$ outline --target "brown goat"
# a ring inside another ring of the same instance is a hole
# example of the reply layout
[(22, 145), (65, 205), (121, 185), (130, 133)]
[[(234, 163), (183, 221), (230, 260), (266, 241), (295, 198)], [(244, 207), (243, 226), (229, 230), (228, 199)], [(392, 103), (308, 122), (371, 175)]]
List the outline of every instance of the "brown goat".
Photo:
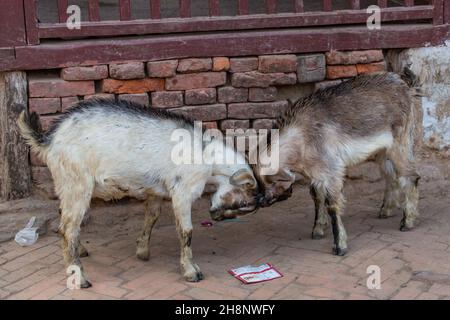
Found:
[(386, 188), (382, 207), (379, 215), (381, 219), (391, 215), (391, 209), (398, 204), (400, 191), (404, 192), (405, 198), (401, 205), (403, 213), (400, 230), (404, 231), (411, 229), (418, 214), (418, 184), (419, 176), (416, 172), (413, 153), (414, 141), (414, 107), (412, 91), (399, 75), (392, 73), (384, 73), (373, 75), (363, 75), (330, 88), (322, 89), (290, 106), (279, 119), (279, 172), (273, 175), (261, 175), (261, 166), (254, 169), (264, 191), (264, 197), (260, 205), (267, 206), (290, 197), (296, 172), (311, 180), (311, 192), (315, 205), (315, 220), (312, 238), (322, 238), (327, 222), (326, 212), (330, 215), (334, 239), (333, 253), (339, 255), (344, 255), (347, 250), (347, 237), (341, 218), (344, 201), (342, 192), (346, 168), (363, 162), (375, 155), (386, 178)]

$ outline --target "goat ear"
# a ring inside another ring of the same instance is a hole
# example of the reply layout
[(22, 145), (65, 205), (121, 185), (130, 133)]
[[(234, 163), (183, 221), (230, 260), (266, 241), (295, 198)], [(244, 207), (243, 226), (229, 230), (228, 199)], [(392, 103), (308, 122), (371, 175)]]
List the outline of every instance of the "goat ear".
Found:
[(231, 184), (235, 186), (245, 186), (252, 189), (256, 188), (257, 184), (256, 180), (253, 175), (250, 171), (245, 169), (241, 169), (236, 172), (231, 176), (229, 180), (230, 184)]

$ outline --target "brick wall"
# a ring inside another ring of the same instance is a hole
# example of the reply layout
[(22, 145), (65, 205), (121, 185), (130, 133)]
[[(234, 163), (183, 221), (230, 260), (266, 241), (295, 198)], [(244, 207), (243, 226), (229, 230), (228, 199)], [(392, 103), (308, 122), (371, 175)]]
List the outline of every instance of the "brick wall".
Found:
[[(204, 121), (205, 126), (224, 130), (231, 128), (270, 128), (275, 118), (288, 105), (287, 98), (295, 99), (320, 88), (336, 84), (345, 79), (364, 73), (381, 71), (385, 69), (384, 57), (381, 50), (369, 50), (365, 51), (333, 52), (296, 55), (292, 54), (256, 56), (233, 58), (224, 57), (204, 58), (194, 58), (145, 62), (130, 62), (113, 64), (63, 68), (58, 70), (28, 72), (29, 94), (29, 109), (41, 115), (41, 122), (44, 129), (60, 114), (78, 101), (98, 97), (116, 99), (131, 100), (152, 108), (165, 108)], [(31, 156), (33, 178), (47, 193), (52, 194), (50, 173), (39, 160)]]

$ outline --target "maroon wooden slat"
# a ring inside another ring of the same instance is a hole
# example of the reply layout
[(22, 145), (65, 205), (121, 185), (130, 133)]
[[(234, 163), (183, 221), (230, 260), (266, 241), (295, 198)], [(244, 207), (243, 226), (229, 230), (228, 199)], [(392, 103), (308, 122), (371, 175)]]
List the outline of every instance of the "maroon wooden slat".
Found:
[(89, 8), (89, 20), (92, 21), (100, 21), (99, 4), (99, 0), (89, 0), (89, 4), (88, 2)]
[(39, 34), (37, 14), (37, 0), (24, 0), (25, 21), (26, 29), (26, 33), (27, 43), (32, 45), (39, 44)]
[(443, 23), (450, 24), (450, 1), (446, 1), (445, 3), (444, 1), (444, 19)]
[(295, 12), (299, 13), (303, 13), (304, 11), (304, 4), (303, 0), (294, 0), (294, 6)]
[(120, 0), (119, 2), (120, 20), (124, 20), (125, 21), (130, 20), (131, 16), (131, 5), (130, 0)]
[(277, 0), (266, 0), (266, 12), (269, 14), (275, 14), (277, 11)]
[(219, 4), (219, 0), (209, 0), (209, 15), (212, 16), (219, 16), (220, 14)]
[(323, 11), (330, 12), (328, 11), (332, 11), (332, 0), (322, 0), (323, 3), (322, 8), (323, 6)]
[(160, 0), (150, 0), (150, 17), (153, 19), (160, 19), (161, 17), (161, 13)]
[(68, 0), (59, 0), (57, 1), (58, 15), (59, 21), (60, 23), (64, 23), (66, 22), (68, 17), (67, 12), (68, 4)]
[[(195, 32), (229, 30), (236, 30), (314, 26), (349, 24), (366, 24), (368, 15), (363, 9), (361, 11), (343, 11), (338, 14), (331, 14), (324, 12), (309, 12), (301, 14), (279, 14), (271, 16), (249, 15), (230, 17), (200, 17), (181, 19), (146, 20), (126, 21), (103, 21), (99, 23), (82, 22), (81, 29), (68, 30), (65, 25), (51, 24), (40, 24), (40, 38), (65, 38), (99, 36), (112, 36), (154, 34), (184, 32)], [(433, 6), (419, 6), (415, 7), (396, 7), (383, 9), (383, 13), (381, 17), (382, 22), (395, 21), (401, 21), (427, 19), (431, 20), (435, 14)]]
[(404, 5), (408, 7), (414, 6), (414, 0), (404, 0)]
[(378, 0), (378, 6), (382, 8), (386, 8), (387, 6), (387, 0)]
[(450, 25), (433, 26), (427, 25), (386, 25), (380, 30), (367, 30), (366, 26), (347, 28), (333, 28), (329, 27), (297, 30), (284, 30), (254, 31), (238, 33), (215, 33), (188, 35), (182, 35), (178, 37), (145, 37), (118, 39), (62, 41), (42, 44), (38, 46), (25, 46), (16, 48), (16, 60), (12, 62), (8, 61), (0, 62), (0, 70), (14, 69), (19, 70), (57, 68), (76, 65), (91, 65), (93, 60), (97, 63), (108, 63), (112, 61), (125, 61), (129, 60), (144, 61), (190, 57), (215, 56), (243, 56), (269, 54), (276, 52), (291, 53), (324, 52), (332, 50), (355, 50), (421, 47), (427, 44), (436, 45), (442, 44), (450, 31)]
[(351, 9), (355, 10), (359, 10), (360, 8), (360, 1), (358, 0), (348, 0), (350, 1), (350, 5)]
[(238, 0), (238, 14), (241, 15), (248, 15), (249, 11), (248, 8), (248, 0)]
[(191, 16), (191, 1), (189, 0), (180, 0), (180, 17), (183, 18), (187, 18)]
[(433, 18), (433, 24), (435, 25), (439, 25), (444, 23), (444, 0), (433, 0), (434, 13)]
[[(0, 47), (13, 47), (17, 45), (23, 45), (27, 43), (26, 34), (26, 26), (25, 22), (26, 16), (24, 18), (24, 2), (15, 0), (17, 1), (2, 1), (0, 8)], [(4, 54), (9, 55), (10, 51), (9, 49), (5, 49)], [(30, 4), (25, 3), (26, 6)], [(35, 8), (33, 11), (35, 12)]]

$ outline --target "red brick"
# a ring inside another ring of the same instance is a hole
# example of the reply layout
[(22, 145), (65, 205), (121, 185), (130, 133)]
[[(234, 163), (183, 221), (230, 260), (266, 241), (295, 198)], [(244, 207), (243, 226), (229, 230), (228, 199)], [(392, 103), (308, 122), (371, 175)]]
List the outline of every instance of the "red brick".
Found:
[(39, 118), (43, 131), (49, 130), (48, 129), (52, 122), (60, 116), (60, 115), (51, 115), (47, 116), (42, 116)]
[(216, 129), (218, 128), (217, 123), (218, 122), (213, 121), (211, 122), (203, 122), (202, 125), (204, 129)]
[(112, 64), (109, 65), (109, 73), (111, 78), (122, 80), (131, 79), (140, 79), (145, 78), (144, 63), (140, 62), (128, 62), (130, 63)]
[(118, 96), (119, 101), (120, 100), (132, 102), (137, 103), (144, 106), (149, 106), (149, 97), (147, 93), (141, 93), (139, 94), (122, 94)]
[(101, 91), (108, 93), (115, 93), (119, 94), (124, 93), (143, 93), (153, 91), (160, 91), (164, 90), (164, 79), (154, 78), (145, 78), (147, 79), (133, 80), (124, 80), (106, 79), (102, 80), (101, 87)]
[(183, 95), (181, 91), (159, 91), (157, 92), (153, 92), (151, 95), (151, 103), (152, 107), (165, 108), (169, 108), (178, 107), (183, 105)]
[(115, 100), (115, 96), (114, 94), (106, 93), (100, 93), (96, 94), (84, 96), (84, 100), (97, 99), (102, 99)]
[(357, 71), (356, 66), (352, 65), (340, 65), (336, 66), (327, 66), (327, 78), (330, 79), (335, 79), (353, 77), (357, 75)]
[(250, 88), (249, 91), (249, 101), (255, 102), (274, 101), (276, 100), (277, 96), (277, 88), (275, 87), (269, 87), (265, 88)]
[(95, 91), (94, 81), (66, 81), (59, 78), (50, 77), (46, 76), (39, 76), (37, 77), (30, 77), (28, 84), (29, 86), (29, 93), (30, 97), (62, 97), (82, 95), (93, 94)]
[(149, 76), (152, 77), (162, 78), (167, 77), (171, 77), (175, 75), (178, 64), (178, 60), (163, 60), (165, 61), (160, 61), (148, 62), (147, 65), (147, 71)]
[(230, 72), (234, 73), (241, 72), (246, 72), (250, 71), (257, 70), (258, 66), (258, 58), (256, 57), (247, 57), (243, 58), (231, 58), (230, 61)]
[(187, 59), (181, 59), (178, 64), (177, 71), (181, 73), (196, 72), (210, 71), (212, 68), (212, 59), (210, 58), (191, 58)]
[(382, 50), (367, 50), (363, 51), (331, 51), (326, 53), (326, 60), (327, 64), (332, 65), (349, 65), (365, 63), (377, 62), (383, 60), (384, 58)]
[(246, 102), (248, 99), (248, 89), (246, 88), (237, 88), (229, 86), (230, 87), (222, 87), (218, 88), (218, 101), (222, 103), (241, 102)]
[(297, 72), (297, 58), (295, 55), (287, 54), (285, 55), (265, 55), (259, 57), (259, 62), (258, 71), (265, 73), (290, 72)]
[(382, 72), (386, 71), (386, 65), (384, 61), (380, 62), (367, 64), (357, 64), (356, 66), (358, 74)]
[(230, 62), (229, 58), (225, 57), (214, 57), (213, 60), (213, 71), (228, 71), (230, 68)]
[(182, 114), (191, 118), (195, 120), (209, 121), (220, 120), (226, 118), (227, 114), (226, 108), (225, 104), (216, 104), (212, 105), (190, 106), (172, 109), (171, 112)]
[(228, 118), (245, 119), (270, 118), (276, 118), (288, 105), (288, 101), (277, 101), (275, 102), (247, 103), (236, 103), (228, 105)]
[(257, 130), (262, 129), (272, 129), (276, 123), (276, 120), (274, 119), (258, 119), (253, 121), (252, 127)]
[(39, 114), (48, 114), (55, 113), (61, 110), (61, 102), (60, 98), (30, 98), (29, 101), (29, 108), (31, 112), (35, 112)]
[(108, 77), (108, 67), (105, 65), (99, 65), (95, 66), (89, 66), (73, 67), (63, 68), (61, 71), (61, 78), (65, 80), (97, 80), (104, 79)]
[(248, 120), (240, 120), (229, 119), (225, 120), (222, 120), (220, 124), (221, 130), (232, 129), (248, 129), (250, 126), (250, 121)]
[(295, 73), (262, 73), (255, 71), (243, 73), (236, 73), (232, 74), (231, 84), (235, 87), (268, 87), (274, 85), (291, 85), (297, 83), (297, 77)]
[(189, 105), (211, 104), (216, 102), (217, 96), (216, 89), (214, 88), (203, 88), (201, 89), (196, 89), (186, 90), (185, 95), (185, 102), (188, 106)]
[(171, 78), (166, 79), (166, 90), (185, 90), (201, 88), (209, 88), (218, 86), (226, 84), (226, 72), (201, 72), (203, 73), (184, 74), (180, 74), (175, 76)]
[(64, 112), (68, 109), (74, 105), (79, 102), (79, 101), (78, 97), (74, 96), (76, 97), (65, 97), (61, 98), (61, 102), (62, 112)]

